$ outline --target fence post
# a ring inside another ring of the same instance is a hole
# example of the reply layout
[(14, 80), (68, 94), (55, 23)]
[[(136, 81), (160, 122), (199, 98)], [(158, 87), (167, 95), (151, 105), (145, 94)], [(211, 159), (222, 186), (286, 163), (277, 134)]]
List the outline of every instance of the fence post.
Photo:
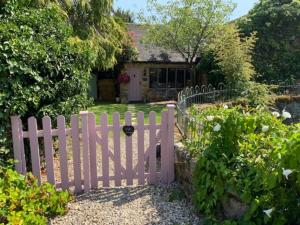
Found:
[(19, 116), (12, 116), (11, 119), (12, 134), (13, 142), (14, 159), (16, 160), (15, 167), (16, 171), (22, 174), (23, 174), (26, 172), (22, 169), (24, 168), (23, 164), (25, 165), (22, 158), (22, 154), (24, 154), (24, 147), (22, 146), (23, 142), (21, 139), (20, 132), (23, 132), (19, 129), (22, 127), (21, 120)]
[(83, 150), (83, 167), (84, 185), (84, 191), (86, 192), (90, 191), (91, 187), (90, 168), (89, 149), (89, 135), (88, 118), (88, 114), (90, 114), (86, 111), (81, 111), (80, 114), (81, 118), (82, 130)]
[(175, 161), (174, 142), (174, 113), (175, 105), (173, 104), (169, 104), (167, 105), (168, 111), (168, 136), (167, 140), (168, 156), (169, 161), (168, 178), (168, 184), (169, 184), (174, 181), (175, 177), (175, 169), (174, 165)]

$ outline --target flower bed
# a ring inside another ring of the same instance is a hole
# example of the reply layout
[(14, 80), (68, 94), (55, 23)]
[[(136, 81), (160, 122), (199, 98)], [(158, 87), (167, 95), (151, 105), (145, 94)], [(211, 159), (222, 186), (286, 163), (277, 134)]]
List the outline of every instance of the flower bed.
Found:
[[(193, 158), (197, 159), (193, 174), (193, 198), (195, 206), (206, 216), (210, 224), (300, 224), (300, 123), (288, 126), (282, 122), (292, 116), (287, 112), (269, 112), (264, 109), (250, 109), (239, 107), (230, 108), (224, 107), (212, 107), (203, 110), (200, 115), (197, 110), (192, 110), (193, 118), (189, 124), (194, 134), (192, 140), (187, 140), (185, 144)], [(243, 208), (232, 215), (227, 209), (234, 207)]]

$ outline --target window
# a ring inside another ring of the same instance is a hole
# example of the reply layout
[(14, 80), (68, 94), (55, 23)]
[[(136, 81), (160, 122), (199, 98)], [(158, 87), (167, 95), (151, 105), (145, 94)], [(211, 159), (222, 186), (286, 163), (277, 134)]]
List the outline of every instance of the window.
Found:
[(176, 86), (176, 69), (169, 69), (168, 72), (168, 88), (175, 88)]
[(150, 84), (150, 88), (183, 88), (191, 83), (191, 74), (189, 69), (185, 69), (167, 68), (169, 69), (163, 68), (150, 68), (149, 70)]
[(167, 80), (167, 69), (163, 68), (163, 69), (150, 68), (152, 69), (149, 69), (150, 84), (150, 88), (166, 88)]
[(181, 69), (180, 69), (178, 70), (177, 71), (177, 88), (184, 88), (185, 84), (185, 70)]
[(150, 84), (150, 88), (158, 88), (156, 87), (158, 82), (157, 83), (158, 79), (157, 74), (157, 70), (155, 69), (149, 69)]
[(166, 88), (167, 80), (167, 69), (163, 68), (165, 69), (158, 69), (158, 75), (159, 79), (158, 80), (158, 87), (161, 88)]

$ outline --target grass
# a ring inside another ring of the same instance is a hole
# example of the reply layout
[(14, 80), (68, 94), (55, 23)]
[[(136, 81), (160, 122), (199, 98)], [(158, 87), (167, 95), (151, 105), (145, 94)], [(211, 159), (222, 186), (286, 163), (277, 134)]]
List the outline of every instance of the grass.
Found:
[(113, 112), (119, 112), (120, 114), (121, 123), (124, 124), (124, 120), (125, 114), (128, 111), (132, 113), (133, 121), (133, 123), (135, 123), (137, 115), (135, 114), (140, 111), (144, 112), (145, 118), (145, 123), (149, 123), (149, 113), (152, 111), (156, 112), (156, 119), (158, 124), (161, 120), (161, 113), (162, 111), (166, 111), (166, 105), (162, 103), (148, 103), (126, 104), (106, 103), (100, 102), (96, 102), (93, 106), (89, 107), (87, 111), (92, 112), (96, 115), (96, 121), (98, 125), (100, 122), (100, 114), (103, 113), (107, 113), (109, 117), (109, 124), (112, 124), (112, 116)]

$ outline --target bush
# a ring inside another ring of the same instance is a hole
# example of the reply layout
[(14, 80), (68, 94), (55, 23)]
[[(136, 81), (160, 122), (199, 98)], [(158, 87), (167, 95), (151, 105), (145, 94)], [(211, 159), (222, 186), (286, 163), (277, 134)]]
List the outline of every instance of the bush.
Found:
[(251, 107), (261, 106), (265, 106), (269, 105), (273, 103), (272, 96), (272, 91), (271, 93), (270, 88), (268, 85), (254, 82), (246, 82), (244, 89), (239, 92), (241, 96), (237, 99), (237, 103), (238, 102), (242, 101), (243, 102)]
[(7, 0), (5, 4), (0, 6), (0, 106), (1, 110), (0, 115), (0, 164), (3, 159), (11, 157), (11, 153), (10, 116), (15, 115), (19, 115), (23, 118), (34, 116), (38, 118), (48, 115), (53, 118), (60, 114), (67, 116), (73, 113), (77, 113), (80, 109), (84, 109), (89, 103), (87, 95), (91, 66), (96, 59), (88, 43), (73, 37), (74, 33), (64, 12), (55, 3), (42, 7), (34, 4), (34, 0)]
[(215, 60), (220, 70), (224, 75), (225, 79), (227, 83), (231, 83), (235, 88), (240, 86), (240, 84), (244, 84), (251, 80), (256, 74), (255, 69), (252, 64), (252, 51), (255, 45), (256, 40), (255, 33), (251, 34), (251, 36), (247, 38), (241, 38), (239, 29), (233, 24), (228, 24), (220, 31), (211, 45), (210, 49), (211, 48), (215, 56)]
[[(198, 159), (193, 177), (194, 185), (194, 203), (209, 219), (209, 224), (274, 224), (278, 225), (289, 224), (300, 224), (300, 143), (300, 125), (287, 126), (274, 115), (263, 109), (244, 109), (239, 106), (231, 109), (211, 108), (204, 110), (197, 118), (197, 124), (201, 120), (203, 129), (198, 138), (187, 144), (192, 153)], [(247, 211), (240, 217), (232, 220), (219, 215), (224, 211), (224, 205), (232, 196), (241, 203), (247, 205)]]
[(43, 184), (39, 187), (37, 184), (37, 180), (29, 173), (26, 177), (21, 175), (9, 168), (0, 168), (0, 224), (7, 224), (18, 225), (22, 224), (39, 225), (47, 224), (47, 218), (53, 217), (53, 216), (65, 214), (68, 202), (71, 198), (68, 192), (57, 192), (53, 186), (48, 183)]

